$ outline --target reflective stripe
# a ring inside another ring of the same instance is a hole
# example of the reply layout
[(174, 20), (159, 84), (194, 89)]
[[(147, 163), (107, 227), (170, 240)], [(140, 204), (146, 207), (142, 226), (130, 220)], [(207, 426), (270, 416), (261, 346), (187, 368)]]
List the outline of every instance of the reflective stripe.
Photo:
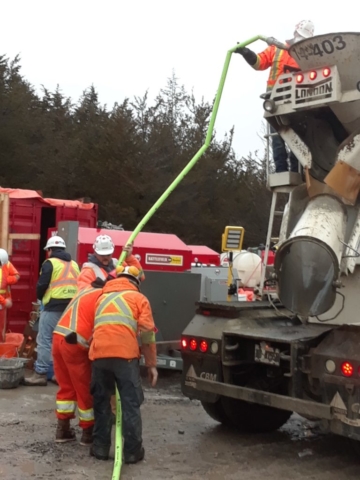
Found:
[(56, 403), (56, 408), (58, 413), (74, 413), (76, 408), (76, 402), (74, 401), (68, 401), (70, 400), (65, 401), (57, 400)]
[(71, 331), (69, 328), (62, 326), (58, 324), (55, 328), (54, 331), (54, 333), (57, 333), (64, 336), (65, 336), (72, 332)]
[[(66, 308), (59, 322), (55, 328), (53, 332), (66, 337), (69, 333), (75, 332), (77, 336), (77, 342), (85, 348), (89, 349), (89, 340), (84, 337), (77, 332), (78, 324), (77, 326), (78, 315), (78, 311), (80, 300), (85, 296), (94, 292), (94, 289), (85, 288), (87, 289), (81, 291), (74, 297)], [(70, 313), (69, 323), (69, 327), (64, 326), (60, 324), (63, 320), (65, 316)]]
[[(59, 279), (55, 280), (54, 279), (51, 283), (52, 288), (55, 288), (59, 286), (66, 285), (74, 285), (78, 284), (76, 279), (78, 275), (74, 268), (72, 264), (72, 261), (68, 262), (65, 262), (58, 259), (59, 261), (63, 263), (65, 268), (61, 271)], [(72, 277), (69, 277), (71, 273)]]
[(44, 305), (48, 304), (51, 299), (72, 299), (77, 292), (77, 278), (79, 271), (77, 264), (72, 261), (68, 262), (55, 258), (47, 259), (52, 263), (53, 269), (49, 286), (44, 295), (43, 300)]
[(145, 344), (155, 343), (156, 338), (155, 336), (155, 332), (151, 331), (152, 332), (141, 332), (140, 336), (141, 340), (142, 343)]
[(79, 415), (79, 419), (83, 421), (93, 421), (94, 419), (94, 412), (92, 408), (87, 410), (83, 410), (79, 408), (78, 409)]
[(83, 264), (83, 268), (90, 268), (94, 271), (95, 275), (95, 277), (99, 277), (101, 280), (105, 280), (106, 278), (104, 273), (102, 269), (97, 265), (91, 262), (88, 262)]
[[(95, 329), (100, 326), (108, 324), (115, 324), (129, 326), (136, 334), (138, 325), (136, 320), (134, 318), (131, 310), (126, 301), (124, 300), (123, 295), (125, 291), (121, 292), (114, 292), (109, 294), (105, 294), (105, 298), (101, 302), (98, 307), (95, 316), (94, 330)], [(103, 312), (110, 306), (116, 307), (114, 312)]]
[[(69, 334), (74, 332), (74, 331), (66, 327), (59, 325), (57, 325), (54, 330), (54, 333), (67, 337), (65, 336), (69, 335)], [(77, 343), (84, 347), (84, 348), (89, 349), (90, 345), (88, 341), (84, 337), (79, 334), (75, 332), (77, 337)]]
[(92, 294), (94, 290), (92, 289), (86, 289), (81, 291), (81, 292), (77, 294), (74, 300), (66, 310), (67, 312), (71, 307), (72, 309), (69, 328), (73, 331), (77, 331), (77, 325), (78, 313), (79, 301), (85, 296), (91, 293)]
[(3, 275), (3, 268), (6, 267), (5, 265), (0, 267), (0, 294), (2, 295), (6, 294), (9, 290), (7, 287), (7, 283), (6, 276)]
[(89, 349), (90, 345), (88, 341), (83, 337), (80, 334), (76, 333), (77, 337), (77, 343), (84, 347), (84, 348)]
[(276, 49), (276, 50), (268, 81), (268, 83), (272, 85), (275, 84), (275, 83), (277, 79), (280, 74), (284, 73), (285, 72), (280, 72), (280, 60), (284, 53), (284, 50), (277, 48)]

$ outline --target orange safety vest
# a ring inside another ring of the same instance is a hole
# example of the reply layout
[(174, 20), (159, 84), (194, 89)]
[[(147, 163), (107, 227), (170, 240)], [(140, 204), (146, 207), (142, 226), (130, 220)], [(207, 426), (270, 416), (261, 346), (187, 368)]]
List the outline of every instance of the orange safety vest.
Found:
[(90, 339), (94, 328), (95, 306), (98, 299), (102, 293), (102, 289), (87, 287), (76, 295), (71, 301), (65, 310), (53, 332), (66, 337), (69, 333), (76, 332), (78, 343), (84, 347), (89, 349)]
[[(109, 274), (106, 270), (91, 262), (87, 262), (83, 264), (82, 269), (77, 279), (77, 285), (79, 290), (81, 290), (92, 283), (98, 277), (103, 280), (107, 278)], [(140, 263), (135, 256), (131, 255), (123, 264), (123, 266), (135, 266), (140, 272), (142, 282), (146, 279)], [(113, 258), (115, 265), (118, 263), (117, 259)]]
[(51, 299), (70, 299), (74, 297), (77, 292), (77, 278), (80, 272), (77, 264), (73, 261), (67, 262), (54, 257), (46, 260), (52, 262), (53, 269), (50, 283), (42, 300), (43, 306), (49, 303)]
[(300, 67), (287, 50), (281, 49), (272, 45), (257, 55), (257, 63), (252, 67), (256, 70), (265, 70), (270, 68), (270, 72), (267, 84), (267, 88), (268, 90), (272, 89), (275, 84), (278, 77), (283, 74), (301, 70)]
[(121, 358), (132, 359), (140, 357), (139, 345), (137, 335), (139, 332), (142, 344), (155, 344), (155, 327), (150, 305), (148, 299), (142, 294), (125, 278), (118, 278), (108, 282), (104, 288), (101, 296), (98, 300), (96, 306), (93, 339), (91, 344), (89, 357), (92, 360), (99, 358), (116, 357)]

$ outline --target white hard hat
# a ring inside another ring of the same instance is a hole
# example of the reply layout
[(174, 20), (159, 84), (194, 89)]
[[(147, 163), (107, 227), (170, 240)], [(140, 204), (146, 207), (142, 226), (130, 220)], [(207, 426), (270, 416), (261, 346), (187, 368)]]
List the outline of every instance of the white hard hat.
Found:
[(59, 236), (53, 236), (49, 238), (45, 247), (44, 246), (44, 250), (47, 250), (51, 248), (64, 248), (65, 250), (66, 246), (65, 241)]
[(5, 265), (8, 263), (9, 257), (8, 259), (8, 254), (6, 250), (0, 248), (0, 259), (1, 265)]
[(93, 246), (95, 252), (100, 255), (111, 255), (114, 251), (115, 247), (113, 242), (110, 236), (106, 235), (101, 235), (97, 237)]
[(117, 267), (116, 268), (116, 273), (117, 277), (124, 276), (135, 281), (137, 285), (140, 285), (142, 275), (138, 268), (134, 266), (127, 266), (125, 267), (121, 265)]
[(308, 20), (301, 20), (295, 27), (295, 34), (297, 34), (301, 36), (301, 37), (308, 38), (313, 37), (314, 33), (314, 25), (312, 21)]

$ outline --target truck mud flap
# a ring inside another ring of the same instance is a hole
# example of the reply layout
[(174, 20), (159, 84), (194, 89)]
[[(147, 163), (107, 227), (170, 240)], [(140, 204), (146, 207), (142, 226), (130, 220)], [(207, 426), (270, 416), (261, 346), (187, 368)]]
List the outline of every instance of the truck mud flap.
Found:
[[(333, 416), (331, 406), (314, 402), (261, 391), (244, 387), (240, 387), (193, 376), (190, 380), (194, 389), (200, 392), (208, 392), (209, 394), (220, 395), (263, 405), (270, 407), (296, 412), (301, 415), (314, 417), (328, 420), (332, 420)], [(195, 397), (198, 398), (197, 392)]]

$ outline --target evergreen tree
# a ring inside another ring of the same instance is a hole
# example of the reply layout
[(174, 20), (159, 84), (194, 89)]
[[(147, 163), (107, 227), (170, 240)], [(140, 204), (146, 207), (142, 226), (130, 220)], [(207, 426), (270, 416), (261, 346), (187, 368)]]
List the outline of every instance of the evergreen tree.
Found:
[[(62, 93), (59, 85), (53, 93), (43, 87), (42, 95), (37, 95), (28, 81), (21, 76), (19, 58), (10, 61), (2, 55), (0, 59), (0, 160), (2, 167), (0, 174), (0, 185), (9, 187), (41, 190), (45, 196), (72, 199), (87, 197), (99, 204), (100, 218), (115, 224), (122, 224), (131, 231), (204, 143), (213, 106), (203, 99), (199, 102), (180, 85), (174, 73), (150, 105), (147, 92), (142, 96), (116, 104), (109, 110), (100, 103), (96, 89), (92, 86), (84, 92), (78, 102), (74, 103)], [(238, 159), (232, 147), (233, 129), (221, 140), (215, 135), (208, 150), (147, 225), (146, 231), (173, 233), (189, 244), (204, 244), (219, 250), (221, 235), (226, 225), (242, 225), (246, 228), (245, 245), (256, 245), (265, 241), (270, 200), (270, 195), (266, 188), (264, 161), (255, 154)]]

